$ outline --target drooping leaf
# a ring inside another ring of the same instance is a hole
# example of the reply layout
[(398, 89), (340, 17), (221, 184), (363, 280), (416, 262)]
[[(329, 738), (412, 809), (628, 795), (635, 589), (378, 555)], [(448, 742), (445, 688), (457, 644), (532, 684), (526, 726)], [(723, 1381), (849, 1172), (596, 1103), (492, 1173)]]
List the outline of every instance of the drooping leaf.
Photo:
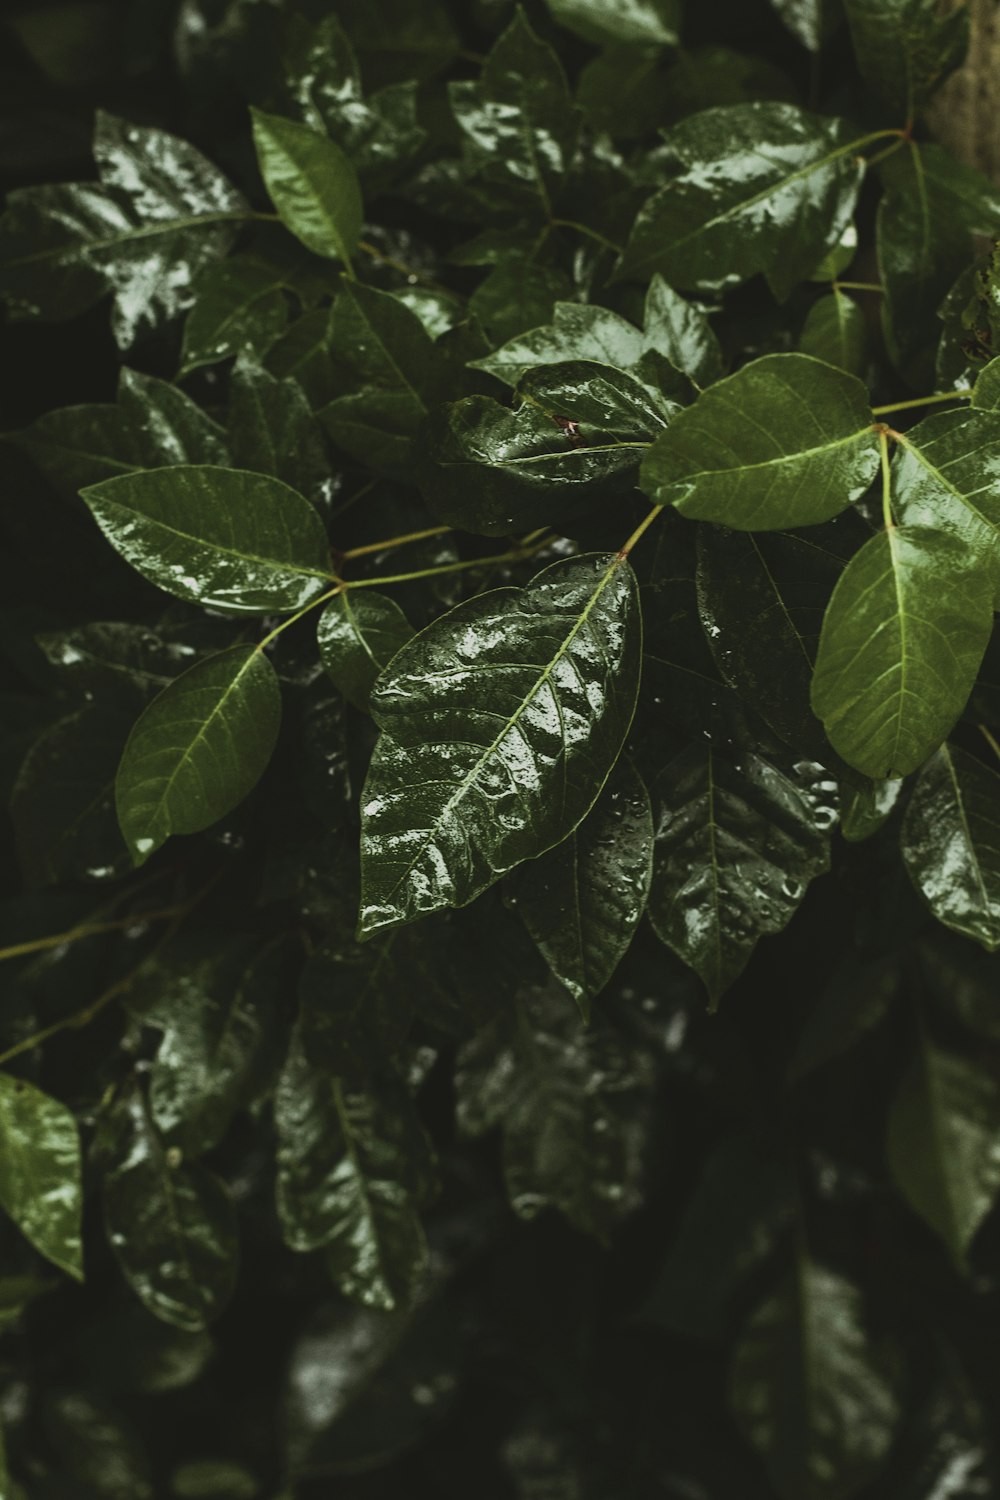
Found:
[(859, 69), (872, 91), (901, 124), (909, 124), (922, 109), (941, 82), (962, 63), (969, 41), (969, 7), (964, 3), (945, 9), (932, 0), (843, 0)]
[(83, 1198), (80, 1140), (76, 1121), (70, 1109), (23, 1079), (0, 1072), (0, 1204), (39, 1253), (75, 1279), (83, 1280), (82, 1212)]
[(922, 527), (892, 527), (872, 538), (846, 567), (834, 591), (824, 619), (813, 682), (812, 703), (835, 749), (855, 768), (876, 780), (902, 776), (919, 767), (948, 734), (965, 705), (992, 630), (992, 587), (958, 538)]
[(900, 1083), (889, 1114), (886, 1149), (888, 1161), (896, 1184), (913, 1209), (943, 1241), (959, 1271), (968, 1272), (968, 1252), (975, 1233), (1000, 1192), (1000, 1156), (996, 1148), (1000, 1109), (991, 1072), (973, 1057), (939, 1047), (920, 1026), (917, 1048)]
[(844, 1277), (800, 1255), (795, 1273), (752, 1314), (734, 1354), (730, 1379), (731, 1404), (743, 1433), (764, 1459), (772, 1485), (783, 1500), (845, 1500), (877, 1475), (892, 1441), (899, 1414), (894, 1378), (883, 1354), (869, 1340), (865, 1330), (862, 1297), (858, 1288)]
[(105, 1163), (103, 1190), (105, 1222), (109, 1241), (129, 1285), (152, 1315), (185, 1330), (198, 1331), (218, 1317), (231, 1296), (236, 1277), (238, 1248), (235, 1213), (229, 1194), (219, 1179), (199, 1164), (184, 1164), (177, 1149), (167, 1150), (152, 1122), (140, 1087), (135, 1082), (126, 1085), (102, 1119), (102, 1147)]
[(254, 141), (261, 173), (270, 196), (285, 226), (314, 254), (342, 261), (349, 268), (361, 232), (363, 207), (357, 175), (348, 157), (334, 141), (308, 125), (253, 109), (252, 113)]
[(1000, 414), (975, 410), (957, 410), (933, 415), (899, 436), (892, 474), (892, 504), (895, 515), (903, 525), (940, 529), (957, 535), (985, 574), (993, 577), (995, 587), (1000, 588), (1000, 508), (993, 496), (993, 474), (1000, 472)]
[(113, 291), (112, 327), (119, 346), (127, 349), (141, 333), (191, 306), (193, 280), (201, 267), (224, 256), (249, 211), (245, 199), (209, 161), (191, 145), (161, 130), (131, 124), (105, 113), (97, 113), (93, 148), (101, 184), (66, 184), (20, 189), (9, 195), (0, 233), (0, 297), (6, 298), (15, 316), (59, 321), (74, 317)]
[(627, 0), (612, 13), (598, 0), (546, 0), (554, 19), (587, 41), (601, 45), (675, 46), (678, 41), (680, 10), (679, 0)]
[(262, 356), (284, 331), (288, 321), (288, 302), (285, 292), (289, 279), (285, 271), (251, 254), (233, 256), (207, 267), (200, 273), (194, 288), (194, 304), (185, 322), (179, 375), (183, 377), (202, 366), (211, 365), (246, 351)]
[(703, 392), (693, 406), (677, 415), (643, 460), (641, 487), (658, 503), (674, 505), (683, 515), (744, 530), (778, 530), (828, 521), (864, 493), (878, 470), (878, 444), (866, 390), (857, 378), (803, 354), (767, 355)]
[(558, 986), (525, 993), (460, 1049), (457, 1068), (458, 1122), (461, 1133), (474, 1138), (499, 1125), (502, 1129), (504, 1176), (512, 1208), (523, 1219), (532, 1219), (548, 1206), (558, 1209), (577, 1228), (602, 1240), (639, 1205), (645, 1169), (642, 1117), (650, 1102), (655, 1076), (650, 1056), (638, 1048), (625, 1049), (619, 1036), (605, 1023), (583, 1029), (571, 1000)]
[(648, 791), (632, 765), (620, 760), (590, 813), (568, 838), (540, 858), (521, 866), (509, 887), (508, 904), (515, 905), (555, 978), (569, 990), (586, 1016), (591, 1001), (604, 988), (627, 949), (645, 909), (652, 870), (653, 823)]
[(663, 770), (653, 788), (654, 814), (658, 817), (649, 913), (656, 934), (704, 980), (712, 1008), (742, 971), (761, 936), (782, 930), (795, 912), (811, 880), (828, 868), (830, 830), (836, 819), (836, 784), (820, 765), (754, 745), (725, 752), (705, 738), (679, 754)]
[(675, 289), (715, 293), (763, 272), (777, 297), (782, 300), (836, 242), (852, 216), (860, 182), (860, 168), (849, 131), (841, 120), (819, 117), (786, 103), (751, 103), (706, 110), (685, 120), (667, 132), (662, 165), (666, 182), (646, 203), (636, 221), (617, 274), (622, 279), (638, 279), (659, 271)]
[(115, 787), (117, 813), (122, 832), (136, 864), (142, 863), (173, 834), (198, 832), (227, 815), (252, 789), (269, 763), (280, 725), (281, 701), (278, 679), (268, 659), (253, 646), (236, 646), (205, 659), (186, 672), (154, 699), (135, 724), (122, 755)]
[(994, 952), (1000, 945), (1000, 778), (995, 771), (960, 748), (945, 744), (927, 762), (916, 781), (903, 823), (901, 841), (903, 857), (912, 878), (938, 920)]
[(317, 636), (321, 659), (332, 680), (355, 706), (367, 711), (371, 690), (379, 674), (414, 633), (404, 614), (394, 600), (371, 589), (338, 594), (323, 611), (317, 627)]
[(461, 604), (418, 635), (397, 654), (372, 693), (372, 710), (381, 731), (363, 794), (361, 933), (366, 934), (444, 907), (465, 905), (504, 873), (561, 841), (589, 811), (617, 758), (632, 718), (638, 689), (640, 626), (636, 584), (629, 565), (618, 558), (592, 555), (553, 564), (522, 590), (500, 589)]
[(799, 351), (860, 377), (864, 376), (867, 363), (867, 330), (864, 313), (855, 299), (835, 288), (833, 292), (818, 299), (809, 311), (799, 342)]
[(680, 410), (673, 402), (653, 395), (638, 379), (618, 369), (581, 362), (541, 366), (523, 375), (514, 398), (518, 404), (510, 410), (487, 396), (471, 396), (435, 412), (425, 427), (423, 441), (428, 460), (426, 486), (434, 514), (447, 524), (488, 535), (503, 535), (571, 514), (625, 488), (652, 440)]
[(291, 487), (268, 475), (207, 465), (180, 465), (119, 476), (88, 487), (83, 495), (105, 537), (133, 567), (161, 589), (198, 603), (236, 613), (263, 614), (300, 608), (333, 581), (328, 568), (329, 550), (323, 526), (314, 508)]
[(366, 1305), (390, 1310), (409, 1301), (423, 1273), (427, 1252), (416, 1204), (429, 1188), (428, 1150), (419, 1126), (404, 1107), (403, 1091), (389, 1080), (372, 1081), (365, 1087), (344, 1085), (337, 1077), (309, 1063), (296, 1032), (279, 1082), (275, 1103), (275, 1123), (278, 1139), (278, 1209), (287, 1245), (300, 1252), (326, 1247), (333, 1276), (344, 1294)]
[(488, 55), (479, 82), (455, 82), (449, 85), (449, 97), (470, 170), (483, 182), (523, 208), (533, 208), (537, 215), (552, 218), (552, 201), (568, 171), (578, 135), (579, 123), (560, 61), (550, 47), (535, 35), (520, 9)]

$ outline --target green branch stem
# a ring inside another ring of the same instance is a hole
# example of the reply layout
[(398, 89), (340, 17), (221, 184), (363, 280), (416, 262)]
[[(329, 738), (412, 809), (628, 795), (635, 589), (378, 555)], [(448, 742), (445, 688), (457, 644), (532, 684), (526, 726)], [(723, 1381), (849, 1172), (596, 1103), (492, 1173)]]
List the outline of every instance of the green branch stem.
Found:
[(883, 405), (873, 408), (873, 415), (877, 417), (897, 412), (945, 402), (969, 399), (973, 393), (972, 388), (964, 388), (952, 391), (936, 393), (926, 396)]

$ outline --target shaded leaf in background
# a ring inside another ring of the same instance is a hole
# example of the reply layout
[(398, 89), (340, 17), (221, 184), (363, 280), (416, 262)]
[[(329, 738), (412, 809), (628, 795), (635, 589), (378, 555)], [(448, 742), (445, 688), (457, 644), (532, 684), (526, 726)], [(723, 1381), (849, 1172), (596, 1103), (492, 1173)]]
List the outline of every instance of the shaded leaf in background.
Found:
[(833, 292), (818, 299), (809, 311), (799, 341), (799, 351), (817, 358), (860, 377), (866, 373), (868, 354), (868, 336), (864, 312), (855, 299), (835, 288)]
[(217, 363), (247, 350), (261, 356), (285, 329), (288, 321), (288, 303), (285, 292), (289, 279), (286, 272), (258, 257), (244, 253), (204, 268), (194, 286), (194, 304), (185, 322), (179, 374), (180, 379), (200, 367)]
[(236, 1282), (238, 1249), (235, 1213), (229, 1193), (220, 1180), (199, 1164), (183, 1164), (179, 1151), (168, 1151), (151, 1120), (140, 1086), (136, 1082), (128, 1083), (104, 1113), (101, 1123), (104, 1213), (107, 1236), (129, 1285), (152, 1315), (185, 1330), (198, 1331), (216, 1318), (229, 1300)]
[(863, 962), (852, 954), (848, 956), (814, 999), (802, 1025), (787, 1071), (789, 1082), (797, 1082), (808, 1077), (816, 1069), (841, 1056), (882, 1022), (900, 991), (901, 978), (899, 966), (893, 955), (886, 959)]
[(923, 527), (891, 528), (873, 537), (848, 563), (834, 591), (822, 627), (811, 700), (835, 749), (855, 768), (874, 779), (899, 777), (917, 769), (949, 733), (967, 701), (992, 629), (992, 581), (975, 568), (969, 552), (957, 538)]
[(853, 212), (862, 173), (846, 124), (780, 103), (752, 103), (707, 110), (681, 122), (669, 131), (661, 155), (666, 184), (654, 193), (638, 215), (617, 273), (621, 279), (639, 279), (658, 271), (679, 291), (719, 292), (763, 271), (775, 295), (782, 300), (837, 241)]
[(653, 823), (649, 795), (639, 775), (627, 761), (619, 761), (590, 813), (569, 837), (546, 854), (521, 866), (508, 887), (508, 904), (516, 907), (555, 978), (569, 990), (586, 1016), (591, 1002), (603, 989), (628, 948), (646, 906), (652, 869)]
[(616, 760), (632, 719), (638, 688), (640, 631), (636, 582), (627, 561), (592, 554), (553, 564), (522, 590), (498, 589), (462, 604), (421, 633), (398, 653), (372, 695), (373, 714), (381, 730), (363, 793), (361, 933), (367, 934), (446, 906), (463, 906), (519, 862), (543, 853), (566, 836), (589, 810)]
[(683, 515), (746, 530), (776, 530), (828, 521), (864, 493), (878, 470), (878, 444), (866, 390), (857, 378), (803, 354), (777, 354), (758, 359), (701, 394), (695, 404), (677, 415), (643, 460), (641, 486), (654, 502), (674, 505)]
[(966, 3), (944, 8), (932, 0), (843, 0), (859, 70), (874, 93), (902, 125), (909, 125), (944, 79), (963, 62), (969, 39), (969, 9)]
[(599, 0), (545, 0), (554, 19), (587, 41), (600, 45), (675, 46), (679, 40), (680, 6), (677, 0), (628, 0), (611, 14)]
[(277, 379), (249, 353), (241, 354), (231, 374), (228, 426), (233, 462), (237, 467), (278, 478), (323, 510), (332, 498), (334, 483), (322, 429), (299, 383), (292, 377)]
[(80, 1138), (76, 1118), (68, 1108), (23, 1079), (0, 1072), (0, 1204), (39, 1253), (75, 1279), (83, 1280), (82, 1210), (83, 1202)]
[(993, 952), (1000, 946), (1000, 774), (959, 747), (944, 744), (922, 768), (913, 789), (902, 827), (901, 844), (904, 861), (914, 882), (938, 920)]
[(861, 1293), (852, 1282), (800, 1254), (797, 1270), (752, 1315), (735, 1350), (730, 1375), (730, 1400), (737, 1420), (748, 1441), (761, 1453), (776, 1492), (784, 1500), (843, 1500), (874, 1478), (888, 1453), (899, 1416), (892, 1369), (866, 1336)]
[(337, 144), (310, 126), (254, 109), (253, 130), (259, 166), (269, 194), (285, 226), (314, 254), (339, 260), (349, 267), (361, 231), (363, 207), (355, 169)]
[(355, 706), (367, 711), (371, 690), (379, 674), (414, 633), (398, 604), (392, 599), (373, 590), (341, 593), (326, 606), (317, 625), (317, 638), (322, 662), (332, 681)]
[(1000, 1111), (993, 1074), (974, 1057), (939, 1047), (920, 1024), (915, 1051), (900, 1082), (888, 1117), (886, 1154), (895, 1183), (910, 1205), (943, 1241), (959, 1271), (968, 1271), (967, 1255), (972, 1239), (1000, 1191)]
[(119, 824), (135, 863), (142, 864), (172, 834), (197, 832), (222, 818), (250, 792), (266, 768), (276, 742), (281, 714), (280, 686), (270, 661), (254, 646), (236, 646), (208, 658), (185, 673), (153, 700), (134, 726), (124, 750), (116, 778), (115, 795)]

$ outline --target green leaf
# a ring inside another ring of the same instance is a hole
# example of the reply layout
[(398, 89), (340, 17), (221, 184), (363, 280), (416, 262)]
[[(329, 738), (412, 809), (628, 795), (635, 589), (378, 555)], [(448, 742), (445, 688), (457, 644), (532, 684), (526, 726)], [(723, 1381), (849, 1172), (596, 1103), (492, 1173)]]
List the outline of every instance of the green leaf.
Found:
[(102, 1119), (102, 1147), (105, 1163), (103, 1191), (107, 1236), (128, 1284), (150, 1313), (167, 1323), (192, 1332), (200, 1331), (221, 1314), (232, 1293), (237, 1271), (238, 1246), (235, 1213), (229, 1194), (219, 1179), (198, 1164), (184, 1165), (176, 1148), (168, 1152), (151, 1120), (140, 1087), (133, 1081), (118, 1095)]
[(577, 142), (579, 123), (562, 67), (554, 51), (536, 36), (519, 8), (511, 24), (501, 35), (486, 60), (479, 82), (454, 82), (449, 85), (450, 106), (462, 135), (465, 157), (470, 170), (520, 208), (532, 207), (539, 216), (552, 217), (552, 201), (567, 173)]
[(900, 1410), (885, 1356), (868, 1340), (864, 1325), (862, 1296), (858, 1288), (845, 1278), (799, 1255), (796, 1270), (752, 1315), (735, 1350), (730, 1374), (730, 1400), (738, 1423), (748, 1441), (763, 1456), (773, 1488), (783, 1500), (846, 1500), (877, 1474), (892, 1442)]
[(398, 1086), (387, 1081), (349, 1088), (334, 1075), (310, 1065), (296, 1032), (278, 1086), (275, 1102), (278, 1210), (286, 1243), (297, 1252), (327, 1248), (331, 1272), (343, 1293), (364, 1305), (389, 1310), (410, 1301), (425, 1269), (427, 1250), (415, 1202), (430, 1187), (427, 1146)]
[(1000, 1107), (991, 1070), (978, 1060), (935, 1045), (921, 1026), (917, 1049), (902, 1078), (890, 1110), (886, 1146), (889, 1165), (897, 1187), (913, 1209), (943, 1241), (959, 1271), (969, 1273), (968, 1252), (978, 1228), (991, 1209), (1000, 1188), (1000, 1159), (995, 1147), (1000, 1126)]
[(971, 408), (994, 412), (1000, 410), (1000, 357), (990, 361), (979, 373), (976, 379), (971, 400)]
[(788, 104), (752, 103), (707, 110), (683, 121), (667, 134), (658, 180), (668, 179), (643, 207), (636, 221), (617, 273), (618, 279), (643, 279), (658, 271), (677, 289), (716, 293), (762, 272), (781, 301), (839, 239), (854, 210), (862, 171), (846, 126), (839, 120), (819, 117)]
[(619, 1223), (640, 1205), (645, 1177), (644, 1117), (651, 1105), (656, 1076), (649, 1054), (633, 1044), (626, 1048), (621, 1037), (604, 1022), (582, 1029), (578, 1013), (565, 992), (555, 986), (524, 992), (460, 1049), (455, 1080), (459, 1131), (473, 1139), (500, 1125), (503, 1131), (503, 1170), (509, 1199), (517, 1216), (530, 1221), (548, 1206), (557, 1209), (579, 1230), (605, 1242)]
[(194, 304), (185, 322), (179, 375), (183, 377), (200, 367), (217, 363), (247, 350), (261, 357), (284, 331), (288, 322), (287, 273), (265, 261), (248, 254), (235, 256), (204, 268), (194, 286)]
[(386, 596), (371, 590), (340, 593), (327, 605), (320, 618), (317, 629), (318, 646), (323, 664), (334, 683), (354, 705), (367, 712), (371, 690), (379, 674), (414, 633), (404, 614), (397, 604)]
[(382, 731), (362, 794), (362, 896), (360, 930), (364, 935), (444, 907), (465, 905), (507, 871), (562, 841), (590, 810), (617, 758), (633, 716), (638, 689), (641, 637), (636, 581), (626, 561), (593, 554), (559, 562), (539, 574), (525, 589), (498, 589), (461, 604), (419, 634), (398, 653), (372, 693), (373, 715)]
[(479, 322), (491, 346), (503, 344), (552, 319), (561, 300), (570, 297), (572, 284), (564, 271), (558, 267), (526, 263), (516, 255), (494, 266), (468, 299), (468, 314)]
[(664, 767), (652, 791), (658, 819), (649, 914), (658, 937), (698, 974), (706, 986), (712, 1008), (742, 971), (761, 937), (781, 930), (793, 916), (811, 880), (829, 867), (830, 830), (836, 819), (836, 785), (820, 764), (768, 752), (763, 744), (721, 752), (709, 739), (692, 745)]
[(872, 836), (892, 814), (898, 802), (903, 786), (902, 778), (867, 782), (859, 787), (844, 786), (843, 793), (841, 831), (844, 838), (849, 842), (861, 842)]
[(316, 410), (331, 397), (331, 343), (332, 307), (311, 309), (294, 322), (287, 331), (267, 352), (265, 364), (269, 372), (279, 378), (293, 378), (301, 385), (312, 409)]
[(900, 966), (894, 957), (867, 963), (850, 954), (824, 987), (810, 1009), (800, 1032), (787, 1072), (789, 1082), (794, 1083), (808, 1077), (817, 1069), (842, 1056), (884, 1020), (901, 987)]
[(309, 249), (321, 256), (340, 260), (348, 267), (360, 236), (363, 219), (363, 203), (355, 169), (336, 143), (308, 126), (252, 108), (253, 134), (260, 170), (270, 196), (285, 226)]
[(1000, 464), (1000, 414), (973, 410), (958, 410), (934, 414), (898, 437), (892, 472), (892, 511), (903, 525), (939, 529), (957, 536), (984, 575), (993, 578), (995, 588), (1000, 589), (1000, 504), (992, 495), (991, 478)]
[(840, 18), (839, 0), (769, 0), (772, 6), (791, 33), (811, 52), (818, 53)]
[(228, 423), (233, 460), (236, 467), (277, 477), (323, 510), (332, 500), (335, 480), (331, 473), (326, 444), (318, 418), (313, 414), (301, 386), (292, 376), (280, 380), (263, 367), (252, 354), (244, 353), (239, 357), (231, 375)]
[(190, 669), (155, 698), (136, 723), (123, 752), (116, 783), (116, 808), (121, 829), (136, 864), (141, 864), (173, 834), (198, 832), (224, 817), (248, 795), (268, 765), (277, 737), (281, 712), (280, 686), (271, 663), (256, 647), (245, 644), (211, 656)]
[(104, 535), (127, 562), (158, 587), (196, 603), (236, 613), (262, 614), (300, 609), (331, 583), (328, 546), (322, 522), (307, 501), (283, 482), (266, 475), (207, 465), (179, 465), (116, 477), (89, 487), (83, 495)]
[(901, 124), (910, 124), (945, 78), (962, 64), (969, 41), (969, 6), (964, 3), (944, 9), (934, 0), (843, 0), (858, 66), (870, 89)]
[(508, 889), (508, 904), (516, 907), (555, 978), (569, 990), (586, 1017), (591, 1001), (603, 989), (629, 947), (646, 905), (652, 871), (653, 823), (649, 795), (639, 775), (627, 762), (619, 761), (591, 812), (568, 838), (540, 858), (521, 866)]
[(23, 1079), (0, 1072), (0, 1204), (39, 1253), (75, 1279), (83, 1281), (82, 1213), (83, 1199), (80, 1139), (76, 1120), (68, 1108)]
[(992, 588), (960, 541), (949, 535), (919, 527), (891, 528), (873, 537), (847, 565), (835, 589), (824, 620), (813, 682), (812, 703), (834, 748), (855, 768), (876, 780), (903, 776), (920, 766), (948, 734), (965, 706), (992, 630)]
[(511, 411), (487, 396), (471, 396), (437, 411), (424, 429), (425, 489), (433, 514), (451, 526), (487, 535), (503, 535), (573, 514), (610, 494), (622, 492), (654, 436), (667, 425), (679, 408), (624, 372), (581, 361), (540, 367), (524, 375), (514, 397), (518, 404)]
[(198, 630), (188, 626), (158, 631), (129, 622), (95, 621), (68, 630), (48, 633), (35, 638), (50, 666), (73, 688), (86, 695), (112, 695), (116, 701), (134, 703), (141, 708), (151, 696), (165, 687), (197, 660), (202, 651)]
[(111, 326), (119, 346), (127, 349), (139, 335), (191, 306), (193, 281), (201, 267), (224, 256), (232, 244), (238, 223), (250, 214), (245, 200), (218, 170), (191, 145), (162, 130), (133, 125), (100, 111), (96, 120), (93, 148), (101, 183), (65, 184), (18, 189), (10, 194), (0, 229), (0, 298), (6, 298), (15, 317), (63, 321), (84, 312), (109, 292), (115, 295)]
[(864, 493), (878, 471), (878, 445), (866, 389), (855, 377), (802, 354), (775, 354), (758, 359), (701, 394), (693, 406), (679, 413), (643, 460), (641, 484), (646, 493), (659, 504), (672, 504), (685, 516), (747, 530), (777, 530), (827, 521)]
[(901, 836), (902, 853), (911, 878), (939, 921), (995, 952), (1000, 945), (1000, 775), (962, 749), (944, 744), (921, 770), (905, 815)]
[(598, 0), (545, 0), (554, 19), (587, 41), (600, 45), (612, 44), (617, 45), (676, 46), (679, 38), (680, 10), (679, 0), (628, 0), (611, 11)]
[(646, 354), (655, 349), (669, 358), (675, 350), (703, 369), (706, 358), (711, 361), (710, 343), (703, 330), (699, 330), (694, 309), (690, 309), (693, 326), (684, 327), (683, 315), (669, 299), (662, 279), (655, 288), (651, 287), (647, 304), (647, 331), (641, 332), (619, 314), (595, 304), (556, 302), (552, 323), (519, 335), (488, 355), (470, 362), (472, 368), (483, 370), (512, 387), (520, 385), (526, 373), (540, 367), (586, 361), (636, 374)]
[(698, 307), (682, 297), (670, 287), (660, 274), (656, 273), (652, 278), (645, 298), (644, 335), (646, 347), (665, 357), (676, 369), (684, 373), (699, 387), (710, 384), (723, 374), (723, 362), (721, 348), (706, 314)]
[(831, 293), (818, 299), (809, 311), (799, 341), (799, 351), (817, 358), (859, 377), (865, 376), (868, 360), (868, 341), (865, 315), (856, 300), (836, 289)]

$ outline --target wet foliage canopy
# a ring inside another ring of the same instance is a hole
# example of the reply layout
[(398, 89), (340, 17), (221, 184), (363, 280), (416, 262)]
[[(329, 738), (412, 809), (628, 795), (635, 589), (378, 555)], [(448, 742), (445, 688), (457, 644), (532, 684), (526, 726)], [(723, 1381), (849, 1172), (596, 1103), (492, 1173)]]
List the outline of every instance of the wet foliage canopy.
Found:
[(991, 636), (1000, 578), (1000, 190), (934, 141), (927, 106), (967, 48), (965, 8), (917, 0), (413, 0), (72, 0), (8, 7), (2, 25), (0, 284), (4, 321), (2, 766), (8, 803), (0, 916), (0, 1495), (5, 1500), (538, 1500), (929, 1500), (998, 1494), (992, 1443), (1000, 1401), (1000, 654)]

